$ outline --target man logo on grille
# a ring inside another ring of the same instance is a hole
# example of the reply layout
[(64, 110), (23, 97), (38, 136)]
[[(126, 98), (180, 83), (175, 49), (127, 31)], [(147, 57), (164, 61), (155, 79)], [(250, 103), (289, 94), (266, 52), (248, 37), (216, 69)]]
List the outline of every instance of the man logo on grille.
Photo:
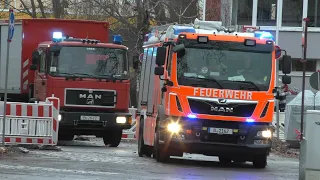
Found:
[(226, 104), (227, 102), (227, 100), (225, 99), (218, 99), (218, 102), (221, 104)]
[(94, 99), (87, 99), (86, 102), (86, 104), (90, 105), (94, 105)]
[(86, 99), (86, 104), (89, 105), (94, 105), (94, 100), (97, 99), (95, 100), (100, 99), (100, 100), (102, 99), (102, 95), (94, 94), (96, 95), (90, 94), (79, 94), (79, 98), (82, 99)]

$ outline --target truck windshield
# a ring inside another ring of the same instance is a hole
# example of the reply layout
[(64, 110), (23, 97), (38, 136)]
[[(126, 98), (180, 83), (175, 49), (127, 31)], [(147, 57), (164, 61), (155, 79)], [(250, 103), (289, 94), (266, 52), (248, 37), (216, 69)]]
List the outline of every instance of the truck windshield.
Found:
[(127, 51), (123, 49), (108, 48), (100, 47), (73, 47), (70, 46), (66, 47), (62, 47), (59, 55), (51, 54), (51, 60), (49, 68), (49, 74), (56, 76), (62, 76), (75, 75), (78, 77), (114, 78), (124, 79), (128, 79), (127, 64)]
[(179, 85), (194, 86), (240, 90), (268, 91), (269, 87), (272, 67), (272, 56), (271, 52), (259, 52), (235, 50), (219, 50), (204, 48), (186, 48), (184, 56), (178, 59), (177, 67), (178, 79)]

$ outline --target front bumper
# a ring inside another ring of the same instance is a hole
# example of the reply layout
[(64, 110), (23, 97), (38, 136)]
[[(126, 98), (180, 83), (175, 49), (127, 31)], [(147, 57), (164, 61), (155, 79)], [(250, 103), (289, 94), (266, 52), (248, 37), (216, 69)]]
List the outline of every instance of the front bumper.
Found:
[[(160, 140), (159, 142), (162, 147), (171, 152), (183, 152), (201, 154), (213, 156), (226, 156), (230, 157), (233, 156), (237, 157), (241, 156), (247, 159), (258, 154), (269, 154), (272, 142), (270, 138), (264, 138), (257, 135), (258, 131), (269, 129), (272, 130), (272, 126), (268, 124), (251, 124), (235, 122), (216, 121), (206, 120), (198, 120), (194, 121), (185, 121), (181, 132), (177, 134), (173, 134), (169, 132), (162, 126), (160, 133)], [(233, 129), (233, 134), (223, 135), (209, 133), (209, 128), (213, 128), (211, 127)]]
[[(62, 129), (75, 130), (101, 130), (117, 128), (126, 129), (130, 129), (131, 127), (131, 114), (129, 113), (105, 113), (83, 112), (74, 112), (60, 111), (61, 119), (59, 123), (59, 127), (61, 131)], [(116, 120), (117, 117), (125, 117), (127, 122), (123, 123), (117, 123)]]

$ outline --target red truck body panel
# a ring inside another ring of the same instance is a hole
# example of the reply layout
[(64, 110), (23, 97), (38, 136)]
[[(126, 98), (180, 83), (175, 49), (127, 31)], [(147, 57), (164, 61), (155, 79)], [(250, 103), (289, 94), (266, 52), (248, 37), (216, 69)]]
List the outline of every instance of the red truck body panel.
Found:
[(95, 39), (99, 40), (103, 43), (106, 43), (108, 41), (108, 37), (109, 23), (107, 22), (90, 21), (78, 20), (71, 20), (49, 19), (22, 19), (22, 33), (23, 38), (22, 42), (21, 77), (21, 94), (27, 94), (29, 90), (28, 84), (34, 83), (34, 73), (29, 70), (32, 60), (32, 52), (38, 47), (39, 43), (46, 41), (50, 41), (52, 38), (53, 32), (61, 32), (65, 35), (69, 35), (71, 37), (87, 37), (90, 39)]

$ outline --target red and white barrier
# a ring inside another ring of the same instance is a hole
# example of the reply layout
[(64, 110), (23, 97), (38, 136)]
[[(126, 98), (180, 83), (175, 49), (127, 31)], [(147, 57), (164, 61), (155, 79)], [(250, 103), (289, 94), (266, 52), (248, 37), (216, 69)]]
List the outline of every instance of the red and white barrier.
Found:
[[(12, 144), (10, 145), (21, 144), (29, 144), (52, 145), (56, 145), (58, 141), (59, 115), (59, 111), (60, 103), (59, 98), (53, 97), (48, 97), (45, 102), (33, 103), (7, 102), (6, 109), (5, 136), (5, 145)], [(3, 122), (3, 116), (4, 102), (0, 100), (0, 142), (2, 142)]]
[(131, 123), (132, 127), (128, 130), (123, 130), (122, 139), (123, 140), (134, 140), (136, 139), (135, 135), (136, 121), (136, 117), (137, 109), (133, 107), (131, 108), (129, 108), (129, 113), (131, 113), (132, 117), (132, 125)]

